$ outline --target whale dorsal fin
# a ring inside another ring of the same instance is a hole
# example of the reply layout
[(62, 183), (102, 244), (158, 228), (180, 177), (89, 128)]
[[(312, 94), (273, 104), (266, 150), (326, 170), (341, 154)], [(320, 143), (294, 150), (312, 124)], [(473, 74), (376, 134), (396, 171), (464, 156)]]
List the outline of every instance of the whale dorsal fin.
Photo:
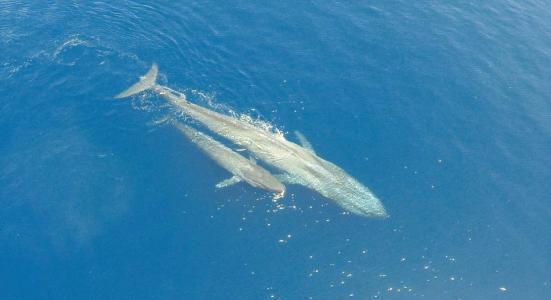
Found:
[(227, 179), (220, 181), (217, 185), (216, 183), (216, 188), (220, 188), (219, 189), (228, 187), (233, 185), (242, 181), (243, 180), (239, 177), (234, 175), (234, 176), (231, 177)]
[(297, 138), (302, 146), (306, 149), (315, 154), (315, 152), (311, 144), (306, 138), (303, 134), (298, 131), (294, 131), (294, 133)]

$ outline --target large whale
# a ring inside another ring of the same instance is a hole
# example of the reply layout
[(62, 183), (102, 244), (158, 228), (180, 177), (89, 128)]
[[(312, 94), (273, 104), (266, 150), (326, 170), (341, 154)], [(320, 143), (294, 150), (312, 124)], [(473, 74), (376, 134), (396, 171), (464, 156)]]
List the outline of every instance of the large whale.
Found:
[[(279, 178), (285, 182), (293, 184), (299, 184), (316, 191), (323, 196), (333, 201), (349, 212), (362, 216), (378, 218), (384, 218), (388, 216), (380, 200), (365, 186), (334, 164), (319, 157), (307, 143), (300, 146), (288, 140), (281, 134), (260, 128), (248, 122), (210, 110), (187, 101), (184, 97), (169, 88), (156, 83), (158, 68), (154, 63), (150, 70), (136, 83), (126, 90), (119, 94), (114, 98), (124, 98), (146, 90), (152, 90), (175, 106), (183, 113), (202, 124), (210, 130), (237, 145), (246, 149), (260, 160), (282, 172)], [(306, 141), (301, 134), (299, 140)]]
[(216, 187), (221, 188), (234, 184), (243, 180), (252, 186), (270, 191), (282, 196), (285, 191), (285, 186), (269, 172), (260, 166), (253, 160), (248, 159), (205, 134), (189, 126), (179, 123), (172, 124), (185, 136), (202, 150), (205, 154), (216, 162), (222, 167), (234, 175), (234, 176), (217, 184)]

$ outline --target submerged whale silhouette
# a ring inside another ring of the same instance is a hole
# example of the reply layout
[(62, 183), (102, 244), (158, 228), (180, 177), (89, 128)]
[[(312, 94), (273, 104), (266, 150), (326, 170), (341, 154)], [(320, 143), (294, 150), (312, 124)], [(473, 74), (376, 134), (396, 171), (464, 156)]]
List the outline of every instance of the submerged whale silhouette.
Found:
[(252, 158), (248, 159), (205, 134), (189, 126), (179, 123), (172, 124), (195, 144), (208, 156), (225, 169), (234, 175), (234, 176), (217, 184), (216, 187), (221, 188), (234, 184), (241, 181), (245, 181), (252, 186), (270, 191), (283, 196), (285, 190), (285, 186), (269, 172), (257, 164)]
[(247, 122), (205, 108), (190, 102), (170, 89), (156, 83), (158, 68), (154, 63), (150, 70), (136, 83), (126, 90), (119, 94), (114, 98), (124, 98), (146, 90), (152, 90), (178, 108), (185, 114), (203, 125), (213, 132), (241, 147), (246, 149), (261, 161), (279, 170), (283, 173), (276, 176), (283, 182), (302, 185), (316, 191), (323, 196), (333, 201), (349, 212), (362, 216), (378, 218), (384, 218), (388, 216), (380, 200), (365, 186), (353, 178), (340, 168), (332, 163), (323, 159), (317, 155), (303, 136), (299, 134), (299, 140), (303, 140), (302, 147), (286, 139), (283, 135), (265, 130)]

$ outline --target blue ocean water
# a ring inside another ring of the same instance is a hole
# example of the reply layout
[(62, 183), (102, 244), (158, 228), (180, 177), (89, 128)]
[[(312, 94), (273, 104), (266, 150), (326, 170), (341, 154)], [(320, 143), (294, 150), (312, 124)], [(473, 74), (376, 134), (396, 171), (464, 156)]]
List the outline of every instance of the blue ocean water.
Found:
[[(137, 1), (0, 1), (0, 299), (547, 299), (551, 298), (551, 72), (551, 10), (548, 1), (351, 1)], [(179, 116), (162, 99), (147, 93), (122, 102), (112, 98), (148, 70), (152, 62), (159, 63), (162, 83), (180, 91), (199, 104), (260, 119), (288, 132), (302, 131), (323, 158), (336, 163), (379, 195), (391, 217), (377, 221), (346, 214), (336, 205), (302, 186), (288, 186), (288, 196), (275, 203), (267, 193), (242, 184), (220, 191), (213, 186), (229, 175), (163, 121), (166, 115)]]

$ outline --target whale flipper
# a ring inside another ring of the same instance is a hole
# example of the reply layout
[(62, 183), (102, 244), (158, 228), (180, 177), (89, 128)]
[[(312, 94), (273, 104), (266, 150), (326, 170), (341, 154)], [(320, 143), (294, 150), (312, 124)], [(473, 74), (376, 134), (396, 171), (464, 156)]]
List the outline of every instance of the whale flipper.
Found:
[(311, 144), (306, 138), (303, 134), (298, 131), (294, 131), (294, 133), (297, 138), (302, 146), (309, 151), (315, 154), (315, 152)]
[(240, 177), (236, 176), (231, 176), (233, 177), (223, 180), (217, 184), (216, 183), (216, 188), (221, 189), (221, 188), (225, 188), (240, 182), (243, 180)]

